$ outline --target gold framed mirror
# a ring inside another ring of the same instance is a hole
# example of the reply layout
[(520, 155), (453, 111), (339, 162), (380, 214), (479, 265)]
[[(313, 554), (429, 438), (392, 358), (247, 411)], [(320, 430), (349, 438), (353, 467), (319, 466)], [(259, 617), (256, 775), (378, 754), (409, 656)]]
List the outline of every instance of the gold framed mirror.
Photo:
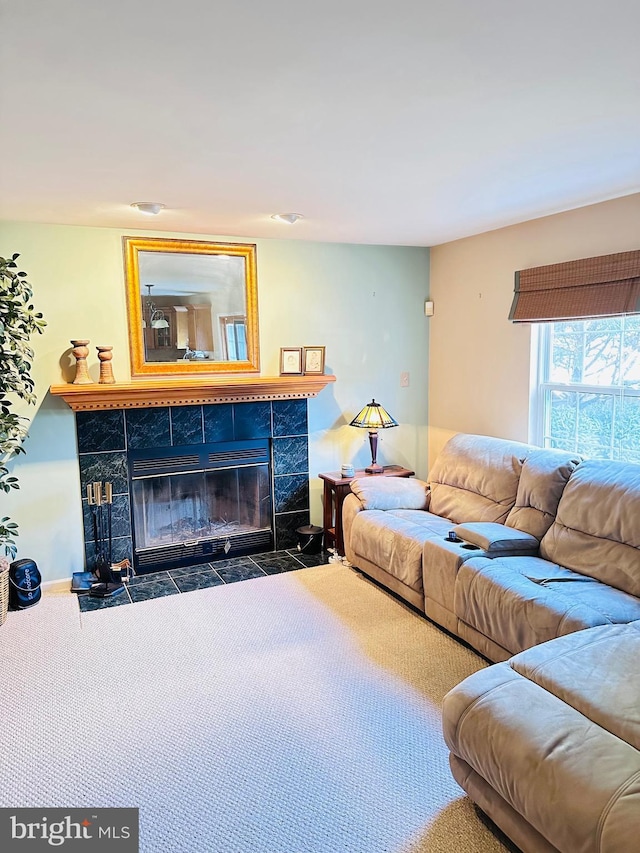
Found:
[(259, 372), (259, 344), (256, 257), (256, 245), (156, 238), (123, 237), (132, 377), (151, 376), (195, 376), (212, 373)]

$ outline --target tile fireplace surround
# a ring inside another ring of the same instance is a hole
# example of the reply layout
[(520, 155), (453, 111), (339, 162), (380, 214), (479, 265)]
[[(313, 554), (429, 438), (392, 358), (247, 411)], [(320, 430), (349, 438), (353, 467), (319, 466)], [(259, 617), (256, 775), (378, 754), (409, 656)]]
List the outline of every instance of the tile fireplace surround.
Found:
[(128, 557), (133, 562), (131, 508), (127, 459), (127, 450), (146, 448), (160, 449), (177, 446), (250, 439), (270, 439), (272, 448), (272, 495), (274, 510), (275, 551), (296, 546), (296, 528), (309, 523), (309, 477), (307, 399), (289, 399), (268, 401), (162, 406), (146, 408), (112, 408), (104, 410), (75, 411), (81, 485), (86, 562), (89, 568), (93, 567), (95, 554), (92, 518), (86, 496), (88, 483), (97, 481), (113, 483), (113, 558), (116, 562)]

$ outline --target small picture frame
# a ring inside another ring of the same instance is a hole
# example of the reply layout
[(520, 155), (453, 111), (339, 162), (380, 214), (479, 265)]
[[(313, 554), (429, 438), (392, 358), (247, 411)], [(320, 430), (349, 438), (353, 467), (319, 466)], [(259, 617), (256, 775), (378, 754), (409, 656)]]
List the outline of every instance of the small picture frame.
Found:
[(303, 363), (305, 375), (313, 375), (324, 374), (325, 364), (325, 346), (314, 346), (312, 347), (304, 347), (304, 356)]
[(283, 347), (280, 351), (280, 375), (299, 375), (303, 373), (303, 359), (301, 347)]

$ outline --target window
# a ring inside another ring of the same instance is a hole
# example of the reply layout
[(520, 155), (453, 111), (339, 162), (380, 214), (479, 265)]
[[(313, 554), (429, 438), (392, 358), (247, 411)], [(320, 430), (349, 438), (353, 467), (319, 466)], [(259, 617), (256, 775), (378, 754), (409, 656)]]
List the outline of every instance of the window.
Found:
[(630, 314), (619, 316), (539, 324), (537, 333), (538, 369), (537, 398), (532, 406), (535, 413), (534, 442), (543, 446), (567, 449), (592, 458), (607, 458), (640, 462), (640, 314)]
[(232, 316), (220, 317), (220, 321), (222, 330), (222, 341), (224, 360), (247, 360), (246, 325), (246, 317), (240, 316)]

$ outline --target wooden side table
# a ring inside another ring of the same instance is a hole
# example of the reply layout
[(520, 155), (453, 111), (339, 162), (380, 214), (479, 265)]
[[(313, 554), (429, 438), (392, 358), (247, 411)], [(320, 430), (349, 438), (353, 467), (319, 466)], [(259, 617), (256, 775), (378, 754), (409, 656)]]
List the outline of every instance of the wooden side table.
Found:
[(342, 506), (345, 498), (350, 492), (350, 485), (353, 479), (389, 477), (409, 478), (416, 473), (400, 466), (385, 466), (384, 471), (378, 474), (369, 474), (364, 469), (355, 471), (354, 477), (343, 477), (340, 472), (322, 473), (318, 475), (324, 482), (323, 502), (324, 506), (323, 518), (324, 536), (324, 548), (335, 547), (339, 555), (344, 556), (344, 547), (342, 521)]

